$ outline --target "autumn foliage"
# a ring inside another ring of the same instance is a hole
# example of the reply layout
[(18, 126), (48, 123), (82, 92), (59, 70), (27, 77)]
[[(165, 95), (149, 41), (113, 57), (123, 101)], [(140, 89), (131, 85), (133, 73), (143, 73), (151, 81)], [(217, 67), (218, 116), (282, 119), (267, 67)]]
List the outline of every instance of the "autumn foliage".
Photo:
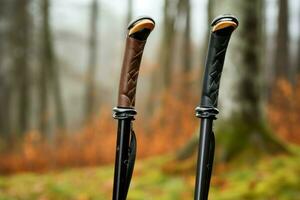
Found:
[(273, 129), (279, 136), (281, 138), (289, 142), (296, 144), (300, 144), (300, 85), (300, 78), (295, 86), (291, 85), (288, 81), (282, 79), (277, 82), (275, 89), (273, 91), (271, 102), (268, 108), (268, 117), (270, 122)]
[[(6, 150), (2, 150), (0, 162), (0, 170), (1, 174), (25, 171), (44, 171), (62, 168), (100, 165), (113, 163), (115, 155), (115, 146), (117, 123), (112, 117), (111, 108), (104, 106), (100, 114), (92, 119), (84, 128), (75, 133), (70, 133), (58, 132), (55, 139), (51, 141), (44, 138), (38, 131), (32, 131), (26, 134), (24, 138), (16, 145), (9, 146)], [(197, 129), (199, 121), (194, 115), (194, 108), (197, 103), (197, 96), (190, 95), (189, 101), (185, 100), (171, 92), (166, 92), (160, 100), (167, 106), (161, 106), (161, 109), (157, 109), (151, 116), (144, 116), (141, 111), (137, 116), (134, 125), (138, 141), (138, 157), (142, 158), (163, 153), (173, 152), (186, 143), (186, 142)], [(274, 132), (281, 138), (289, 142), (300, 144), (300, 108), (300, 84), (293, 86), (284, 80), (279, 80), (274, 89), (270, 103), (267, 108), (268, 112), (268, 119)]]
[[(0, 173), (10, 173), (24, 171), (43, 171), (69, 167), (91, 166), (112, 163), (115, 156), (115, 147), (117, 123), (112, 117), (111, 108), (106, 107), (102, 108), (101, 114), (93, 119), (81, 130), (76, 133), (57, 133), (56, 138), (51, 141), (45, 139), (39, 132), (35, 131), (29, 132), (17, 147), (3, 152), (0, 161)], [(163, 96), (162, 102), (168, 105), (166, 109), (157, 109), (152, 116), (146, 117), (139, 113), (134, 123), (134, 127), (138, 141), (138, 157), (140, 158), (162, 153), (166, 153), (174, 150), (184, 144), (187, 139), (195, 132), (198, 122), (197, 118), (194, 117), (194, 112), (193, 108), (196, 104), (189, 101), (191, 105), (189, 105), (178, 98), (168, 94)]]

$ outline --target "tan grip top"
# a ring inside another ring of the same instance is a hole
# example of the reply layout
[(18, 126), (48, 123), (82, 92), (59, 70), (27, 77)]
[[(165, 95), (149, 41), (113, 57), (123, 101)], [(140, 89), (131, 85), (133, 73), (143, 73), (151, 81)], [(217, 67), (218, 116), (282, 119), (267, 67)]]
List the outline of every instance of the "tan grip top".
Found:
[(135, 39), (131, 37), (127, 37), (126, 44), (125, 53), (123, 63), (119, 88), (118, 103), (118, 107), (134, 107), (135, 105), (135, 99), (137, 82), (139, 71), (141, 61), (144, 49), (145, 43), (146, 45), (146, 40), (143, 41)]

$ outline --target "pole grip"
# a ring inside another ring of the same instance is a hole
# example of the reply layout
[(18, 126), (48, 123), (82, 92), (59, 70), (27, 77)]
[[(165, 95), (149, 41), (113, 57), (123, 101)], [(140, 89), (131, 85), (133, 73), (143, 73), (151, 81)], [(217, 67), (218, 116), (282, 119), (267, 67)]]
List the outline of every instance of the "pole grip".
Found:
[(135, 104), (135, 100), (137, 83), (139, 73), (140, 65), (146, 41), (149, 35), (154, 28), (155, 24), (154, 20), (148, 17), (141, 17), (136, 20), (130, 23), (128, 27), (128, 31), (126, 41), (125, 51), (121, 73), (120, 81), (119, 86), (118, 103), (118, 107), (130, 108), (134, 108)]
[(208, 49), (208, 54), (206, 60), (203, 82), (202, 96), (201, 103), (201, 107), (217, 108), (218, 100), (219, 86), (225, 58), (225, 53), (226, 55), (227, 48), (232, 32), (237, 28), (238, 24), (238, 20), (234, 16), (230, 15), (222, 15), (213, 20)]

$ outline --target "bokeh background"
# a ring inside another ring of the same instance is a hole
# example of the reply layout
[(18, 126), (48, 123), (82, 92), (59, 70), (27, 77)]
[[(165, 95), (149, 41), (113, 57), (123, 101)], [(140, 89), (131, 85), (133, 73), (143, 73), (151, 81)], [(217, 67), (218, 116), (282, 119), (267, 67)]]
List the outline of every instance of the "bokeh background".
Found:
[(117, 122), (111, 117), (112, 109), (116, 105), (120, 72), (128, 22), (141, 14), (152, 16), (156, 21), (156, 28), (149, 38), (143, 57), (137, 92), (137, 115), (134, 126), (138, 139), (138, 157), (128, 199), (135, 200), (157, 199), (162, 200), (193, 199), (197, 147), (199, 134), (199, 120), (194, 115), (194, 108), (199, 104), (204, 66), (211, 20), (218, 15), (230, 12), (239, 18), (240, 26), (233, 34), (229, 45), (221, 83), (219, 105), (220, 114), (215, 124), (216, 142), (216, 155), (209, 200), (300, 200), (300, 132), (300, 2), (296, 0), (150, 0), (0, 0), (0, 192), (0, 199), (11, 200), (69, 200), (111, 199)]

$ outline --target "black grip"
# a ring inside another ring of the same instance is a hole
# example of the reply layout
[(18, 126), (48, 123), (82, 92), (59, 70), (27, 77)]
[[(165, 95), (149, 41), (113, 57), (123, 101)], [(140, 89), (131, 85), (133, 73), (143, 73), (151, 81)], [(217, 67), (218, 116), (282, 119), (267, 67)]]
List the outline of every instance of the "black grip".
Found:
[(212, 24), (213, 28), (210, 37), (207, 56), (203, 81), (202, 97), (201, 102), (201, 107), (212, 107), (216, 108), (218, 104), (218, 97), (220, 81), (224, 63), (226, 53), (229, 41), (232, 33), (238, 24), (236, 17), (225, 15), (215, 19)]

